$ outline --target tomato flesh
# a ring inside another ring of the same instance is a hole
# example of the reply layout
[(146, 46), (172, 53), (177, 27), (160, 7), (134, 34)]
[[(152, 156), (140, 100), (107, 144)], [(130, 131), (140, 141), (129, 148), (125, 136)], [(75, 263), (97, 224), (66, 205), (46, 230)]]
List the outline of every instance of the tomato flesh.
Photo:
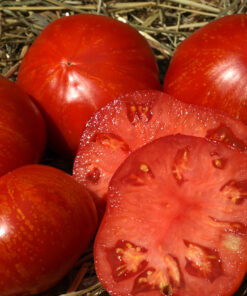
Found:
[[(240, 285), (247, 269), (247, 154), (229, 148), (220, 143), (213, 143), (202, 138), (178, 135), (174, 135), (158, 139), (132, 153), (124, 162), (113, 176), (109, 188), (107, 210), (95, 240), (95, 262), (97, 274), (102, 284), (111, 295), (157, 296), (164, 295), (189, 296), (199, 295), (226, 296), (233, 295)], [(222, 162), (222, 166), (214, 164)]]
[(187, 135), (191, 135), (205, 137), (213, 141), (219, 141), (236, 148), (240, 150), (246, 150), (247, 136), (247, 129), (244, 124), (225, 115), (206, 108), (186, 104), (174, 99), (168, 95), (158, 91), (150, 90), (131, 92), (111, 102), (94, 114), (86, 125), (81, 138), (79, 148), (74, 162), (73, 175), (76, 180), (86, 186), (94, 195), (97, 208), (99, 212), (99, 217), (103, 215), (105, 207), (105, 198), (109, 182), (113, 174), (124, 159), (133, 151), (147, 143), (162, 136), (179, 133)]

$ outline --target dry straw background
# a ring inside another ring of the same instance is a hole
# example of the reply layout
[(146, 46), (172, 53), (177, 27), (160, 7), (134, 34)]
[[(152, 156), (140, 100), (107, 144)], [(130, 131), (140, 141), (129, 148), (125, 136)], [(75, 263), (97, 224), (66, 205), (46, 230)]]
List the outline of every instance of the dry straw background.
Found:
[[(162, 80), (173, 53), (177, 46), (181, 42), (194, 31), (215, 19), (226, 15), (242, 13), (247, 13), (247, 0), (181, 0), (131, 1), (97, 0), (93, 1), (65, 0), (10, 0), (8, 1), (0, 0), (0, 73), (6, 77), (15, 81), (18, 73), (18, 69), (21, 62), (30, 45), (47, 24), (60, 17), (79, 13), (86, 13), (103, 14), (127, 23), (137, 29), (147, 40), (155, 53), (160, 70), (160, 79)], [(93, 262), (92, 248), (89, 248), (88, 252), (78, 261), (74, 269), (54, 288), (39, 296), (104, 296), (108, 295), (100, 285), (95, 274)], [(71, 164), (67, 163), (51, 153), (47, 153), (42, 162), (47, 163), (58, 167), (67, 171), (71, 169)], [(247, 282), (245, 281), (235, 296), (247, 296)]]

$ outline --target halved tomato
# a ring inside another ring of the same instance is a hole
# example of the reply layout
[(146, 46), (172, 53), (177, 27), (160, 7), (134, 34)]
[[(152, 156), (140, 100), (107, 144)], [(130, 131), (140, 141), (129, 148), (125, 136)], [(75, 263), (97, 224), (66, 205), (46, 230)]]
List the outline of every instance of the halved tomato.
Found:
[(73, 175), (75, 179), (86, 186), (90, 191), (94, 193), (96, 203), (100, 217), (104, 213), (105, 205), (105, 197), (110, 179), (123, 160), (133, 151), (147, 143), (162, 136), (179, 133), (187, 135), (191, 135), (205, 137), (212, 140), (222, 142), (242, 150), (246, 150), (247, 146), (247, 127), (240, 122), (224, 114), (202, 107), (190, 105), (186, 104), (174, 99), (168, 95), (158, 91), (152, 90), (144, 90), (130, 93), (111, 102), (94, 114), (87, 124), (82, 135), (78, 152), (74, 162)]
[(185, 296), (226, 296), (233, 295), (241, 283), (247, 269), (247, 154), (231, 149), (220, 143), (214, 143), (198, 137), (175, 135), (158, 139), (132, 153), (120, 167), (112, 178), (109, 189), (107, 209), (95, 241), (95, 264), (98, 277), (105, 288), (113, 296), (158, 296), (162, 295)]

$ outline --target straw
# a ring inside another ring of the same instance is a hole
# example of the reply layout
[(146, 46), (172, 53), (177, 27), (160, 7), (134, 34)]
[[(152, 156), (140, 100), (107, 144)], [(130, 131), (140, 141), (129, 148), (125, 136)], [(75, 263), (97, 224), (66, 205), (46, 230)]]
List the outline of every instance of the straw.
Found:
[[(154, 51), (160, 70), (162, 80), (170, 60), (177, 46), (188, 36), (194, 31), (215, 19), (225, 15), (240, 13), (247, 13), (247, 0), (184, 0), (128, 1), (100, 0), (96, 1), (62, 0), (45, 0), (41, 1), (35, 0), (10, 0), (6, 1), (0, 1), (0, 70), (3, 76), (15, 81), (18, 73), (19, 66), (26, 52), (35, 39), (46, 26), (51, 22), (63, 16), (81, 13), (90, 13), (106, 15), (129, 24), (141, 33), (146, 39)], [(93, 260), (92, 245), (74, 267), (55, 287), (39, 296), (104, 296), (108, 295), (99, 282), (95, 273)], [(52, 154), (47, 154), (43, 160), (43, 162), (63, 169), (70, 172), (71, 170), (71, 164), (65, 162)], [(235, 296), (247, 296), (247, 283), (245, 282)]]

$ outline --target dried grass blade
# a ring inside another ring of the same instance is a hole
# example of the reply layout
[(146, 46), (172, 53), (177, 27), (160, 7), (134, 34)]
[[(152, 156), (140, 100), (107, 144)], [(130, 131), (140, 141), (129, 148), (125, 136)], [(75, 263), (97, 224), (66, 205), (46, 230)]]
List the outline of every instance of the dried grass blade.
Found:
[(242, 0), (235, 0), (232, 4), (225, 9), (221, 11), (223, 12), (220, 13), (220, 16), (226, 15), (230, 12), (231, 13), (235, 12), (233, 11), (236, 10), (240, 3), (242, 3)]
[[(69, 9), (63, 5), (64, 6), (12, 6), (0, 7), (0, 11), (8, 10), (11, 11), (43, 11), (66, 10), (72, 10), (70, 9)], [(78, 11), (83, 12), (83, 10), (95, 10), (97, 6), (98, 5), (77, 5), (73, 6), (73, 11), (77, 12)]]
[(119, 10), (126, 9), (131, 9), (129, 8), (137, 9), (149, 7), (156, 7), (156, 2), (151, 1), (147, 1), (145, 2), (134, 2), (112, 3), (108, 4), (107, 2), (107, 7), (110, 9), (115, 9)]
[(191, 9), (185, 8), (184, 7), (174, 6), (164, 4), (160, 4), (157, 6), (163, 9), (164, 8), (172, 9), (183, 12), (196, 14), (201, 15), (207, 16), (210, 17), (217, 17), (218, 15), (219, 14), (213, 13), (211, 13), (198, 10), (194, 9), (195, 10)]
[(54, 4), (58, 6), (58, 7), (62, 7), (78, 13), (82, 13), (83, 11), (80, 9), (75, 8), (73, 5), (71, 5), (57, 1), (58, 0), (45, 0), (46, 2)]
[(79, 286), (86, 274), (88, 270), (90, 264), (86, 263), (84, 263), (79, 270), (76, 275), (76, 276), (70, 286), (68, 290), (67, 289), (67, 293), (70, 292), (76, 291), (77, 290)]
[[(199, 28), (204, 26), (209, 23), (207, 21), (205, 22), (201, 22), (193, 23), (183, 24), (179, 25), (179, 29), (190, 29)], [(165, 30), (168, 31), (172, 31), (177, 29), (178, 28), (177, 25), (173, 25), (175, 26), (169, 26), (165, 27)]]
[(203, 4), (189, 0), (167, 0), (170, 2), (184, 5), (188, 5), (189, 6), (194, 7), (207, 11), (218, 13), (219, 13), (222, 11), (218, 8), (214, 7), (204, 4)]
[(146, 19), (143, 23), (144, 26), (151, 26), (154, 21), (158, 18), (159, 18), (159, 12), (160, 14), (159, 10), (156, 10), (152, 15), (147, 18)]
[(21, 61), (19, 61), (11, 67), (7, 72), (5, 75), (3, 75), (5, 78), (10, 79), (18, 70), (21, 63)]
[(90, 287), (86, 289), (74, 292), (63, 294), (58, 295), (61, 296), (76, 296), (89, 295), (87, 294), (96, 290), (100, 290), (101, 293), (104, 292), (104, 291), (100, 283), (99, 282)]
[(170, 56), (172, 56), (172, 50), (166, 46), (162, 45), (159, 41), (155, 39), (147, 33), (142, 31), (139, 31), (147, 40), (149, 44), (151, 47), (156, 49), (162, 53), (166, 59), (167, 58)]

